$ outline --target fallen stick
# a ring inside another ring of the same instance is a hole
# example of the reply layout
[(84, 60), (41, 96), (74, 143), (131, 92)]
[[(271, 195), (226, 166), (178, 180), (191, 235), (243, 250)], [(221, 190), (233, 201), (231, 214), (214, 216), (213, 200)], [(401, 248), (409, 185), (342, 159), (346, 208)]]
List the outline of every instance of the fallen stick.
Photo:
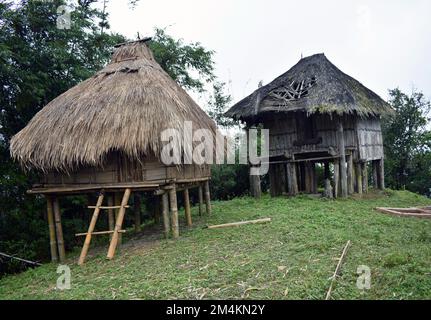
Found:
[(12, 259), (23, 262), (29, 264), (37, 266), (41, 266), (41, 264), (39, 263), (28, 260), (23, 259), (10, 255), (3, 253), (0, 252), (0, 256), (3, 256), (7, 258)]
[(271, 220), (271, 218), (262, 218), (264, 219), (259, 219), (255, 220), (245, 221), (229, 223), (217, 225), (214, 225), (206, 226), (206, 228), (211, 229), (229, 227), (238, 226), (248, 224), (256, 224), (270, 222)]
[(350, 246), (351, 241), (349, 240), (346, 244), (343, 250), (342, 254), (339, 259), (338, 263), (334, 272), (331, 283), (326, 295), (325, 300), (329, 300), (331, 295), (332, 289), (336, 279), (341, 268), (341, 265), (345, 256), (349, 246)]

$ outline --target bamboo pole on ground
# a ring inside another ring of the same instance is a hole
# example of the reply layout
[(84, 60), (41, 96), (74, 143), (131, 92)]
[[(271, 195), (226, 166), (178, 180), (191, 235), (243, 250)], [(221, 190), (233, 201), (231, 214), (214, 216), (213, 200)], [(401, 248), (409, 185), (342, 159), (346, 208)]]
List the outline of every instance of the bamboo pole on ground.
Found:
[(169, 191), (169, 195), (171, 214), (171, 226), (173, 238), (177, 238), (179, 237), (179, 233), (178, 212), (178, 206), (177, 201), (176, 188), (175, 183), (172, 188)]
[(215, 225), (210, 225), (205, 228), (212, 229), (221, 228), (239, 226), (249, 224), (257, 224), (266, 223), (271, 221), (271, 218), (261, 218), (263, 219), (259, 219), (247, 221), (243, 221), (230, 223)]
[(116, 220), (116, 222), (114, 230), (108, 251), (107, 259), (112, 259), (115, 253), (117, 246), (121, 233), (118, 232), (121, 230), (125, 214), (126, 207), (131, 193), (131, 189), (127, 188), (129, 189), (126, 189), (121, 202), (121, 207), (119, 210)]
[(92, 234), (96, 225), (99, 213), (100, 213), (100, 209), (99, 207), (103, 204), (104, 194), (100, 192), (97, 202), (93, 215), (91, 219), (85, 239), (78, 262), (78, 265), (82, 265), (84, 262), (87, 255), (91, 240)]
[(52, 197), (48, 196), (46, 197), (47, 203), (47, 217), (49, 228), (50, 244), (51, 260), (52, 262), (56, 262), (59, 260), (58, 259), (56, 236), (54, 218)]
[(202, 216), (203, 212), (203, 204), (204, 206), (203, 201), (204, 203), (203, 198), (203, 187), (201, 182), (199, 185), (198, 191), (199, 205), (199, 215)]
[(207, 180), (204, 185), (205, 187), (205, 197), (206, 211), (207, 215), (211, 216), (212, 212), (210, 197), (210, 193), (209, 180)]
[(192, 221), (190, 204), (189, 189), (187, 188), (185, 188), (183, 194), (184, 192), (184, 207), (187, 226), (191, 227), (192, 225)]
[(168, 239), (170, 230), (169, 211), (169, 198), (168, 193), (164, 192), (162, 196), (162, 212), (164, 227), (164, 233), (166, 239), (167, 237)]
[(338, 264), (337, 264), (336, 268), (332, 277), (331, 283), (326, 295), (325, 300), (329, 300), (331, 295), (333, 286), (341, 268), (342, 263), (345, 256), (349, 247), (351, 242), (350, 243), (350, 239), (346, 244), (340, 257), (338, 260)]
[(55, 222), (57, 239), (57, 243), (59, 255), (59, 260), (60, 262), (64, 262), (66, 257), (65, 252), (63, 233), (61, 219), (61, 213), (60, 208), (59, 201), (57, 197), (54, 197), (53, 201), (53, 205)]

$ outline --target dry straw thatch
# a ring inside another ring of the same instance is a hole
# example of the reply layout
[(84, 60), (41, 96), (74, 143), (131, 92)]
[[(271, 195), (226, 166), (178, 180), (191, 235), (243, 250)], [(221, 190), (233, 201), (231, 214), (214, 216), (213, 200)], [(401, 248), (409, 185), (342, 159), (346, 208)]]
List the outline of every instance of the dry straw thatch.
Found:
[(146, 155), (152, 154), (159, 156), (163, 145), (160, 139), (160, 133), (167, 128), (182, 130), (185, 121), (191, 121), (194, 129), (209, 129), (215, 136), (217, 128), (215, 124), (181, 87), (165, 72), (155, 60), (151, 51), (145, 43), (147, 39), (118, 46), (115, 50), (111, 62), (103, 69), (90, 78), (75, 86), (52, 101), (39, 112), (34, 117), (25, 128), (11, 139), (11, 155), (25, 167), (33, 167), (44, 171), (55, 170), (69, 171), (83, 165), (88, 166), (102, 165), (105, 156), (112, 151), (119, 151), (134, 159), (139, 159)]
[[(298, 63), (285, 73), (277, 78), (267, 85), (260, 88), (236, 104), (226, 112), (226, 116), (243, 120), (250, 120), (266, 112), (279, 112), (302, 111), (308, 114), (318, 113), (356, 114), (362, 117), (377, 116), (392, 112), (391, 107), (376, 94), (351, 77), (341, 71), (322, 54), (318, 54), (301, 59)], [(288, 101), (275, 98), (271, 93), (281, 88), (296, 86), (302, 83), (310, 88), (303, 90), (303, 96)]]

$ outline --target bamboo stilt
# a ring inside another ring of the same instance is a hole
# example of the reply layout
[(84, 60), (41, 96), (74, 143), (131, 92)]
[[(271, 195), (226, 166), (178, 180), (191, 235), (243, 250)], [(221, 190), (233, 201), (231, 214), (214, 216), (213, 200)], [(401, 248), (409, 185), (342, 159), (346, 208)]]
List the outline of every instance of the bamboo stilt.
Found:
[(121, 202), (121, 207), (119, 210), (115, 225), (114, 230), (108, 251), (107, 257), (108, 259), (112, 259), (115, 253), (121, 233), (119, 233), (119, 230), (121, 230), (125, 214), (125, 210), (126, 210), (125, 206), (127, 205), (131, 193), (131, 189), (127, 188), (129, 189), (126, 189)]
[(179, 233), (178, 212), (178, 207), (177, 202), (176, 187), (174, 184), (173, 186), (169, 191), (169, 195), (171, 214), (171, 226), (173, 238), (177, 238), (179, 237)]
[(80, 256), (78, 261), (78, 265), (82, 265), (84, 262), (87, 255), (91, 240), (92, 234), (96, 225), (99, 213), (100, 213), (100, 209), (99, 207), (103, 204), (104, 194), (100, 192), (97, 202), (96, 207), (92, 216), (86, 236)]
[(61, 213), (60, 208), (59, 201), (57, 197), (54, 197), (53, 201), (53, 205), (55, 222), (57, 239), (57, 243), (59, 255), (59, 260), (60, 262), (64, 262), (66, 257), (65, 252), (63, 233), (61, 219)]
[(210, 199), (210, 192), (209, 181), (207, 180), (204, 185), (205, 187), (205, 197), (206, 211), (207, 215), (211, 215), (212, 213), (212, 211)]
[[(121, 193), (117, 192), (114, 195), (114, 205), (118, 207), (120, 207), (119, 208), (115, 210), (115, 221), (116, 221), (119, 215), (119, 214), (121, 207), (121, 203), (122, 197)], [(117, 244), (119, 247), (122, 243), (122, 234), (119, 234), (118, 241), (117, 240)], [(115, 222), (114, 224), (114, 230), (115, 228)], [(112, 241), (112, 236), (111, 239)]]
[(55, 226), (53, 209), (53, 205), (52, 198), (48, 195), (46, 199), (47, 201), (47, 217), (49, 228), (50, 243), (51, 261), (53, 262), (57, 262), (58, 260), (57, 246), (56, 237)]
[(357, 190), (358, 194), (362, 194), (363, 192), (363, 188), (362, 183), (363, 179), (362, 174), (363, 176), (362, 170), (362, 166), (360, 162), (359, 161), (356, 165), (356, 174), (357, 186)]
[(141, 230), (141, 197), (139, 193), (135, 192), (134, 195), (134, 228), (135, 232), (140, 232)]
[(170, 230), (169, 211), (169, 198), (168, 193), (164, 193), (162, 196), (162, 212), (164, 227), (164, 232), (165, 238), (168, 238), (169, 236)]
[(340, 172), (339, 167), (340, 167), (339, 160), (337, 159), (335, 160), (334, 161), (334, 184), (333, 188), (334, 192), (334, 198), (337, 198), (339, 195), (340, 191), (339, 184), (340, 186), (339, 175)]
[(199, 204), (199, 215), (202, 216), (203, 212), (203, 204), (204, 206), (203, 201), (204, 203), (203, 198), (203, 188), (202, 184), (199, 184), (198, 192)]
[[(108, 228), (111, 232), (112, 231), (114, 230), (115, 222), (114, 213), (114, 209), (110, 208), (112, 209), (108, 209)], [(112, 194), (109, 194), (108, 197), (107, 202), (110, 207), (114, 206), (114, 198)], [(112, 237), (112, 235), (110, 235), (110, 240)]]
[(191, 227), (192, 225), (192, 221), (190, 204), (189, 191), (189, 189), (185, 188), (184, 191), (184, 204), (185, 214), (187, 225), (187, 226)]

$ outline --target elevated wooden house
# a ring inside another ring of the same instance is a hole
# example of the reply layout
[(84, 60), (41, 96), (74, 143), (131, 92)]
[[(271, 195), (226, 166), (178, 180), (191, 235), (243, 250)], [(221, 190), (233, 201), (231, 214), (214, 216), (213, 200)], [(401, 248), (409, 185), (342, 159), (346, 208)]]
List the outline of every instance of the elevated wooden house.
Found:
[[(103, 69), (90, 78), (75, 86), (52, 101), (36, 114), (24, 129), (14, 136), (11, 142), (11, 155), (26, 168), (38, 170), (42, 177), (40, 183), (28, 191), (33, 194), (43, 194), (47, 197), (52, 259), (64, 260), (65, 254), (59, 202), (59, 197), (70, 194), (98, 193), (98, 203), (90, 207), (94, 212), (88, 231), (82, 235), (86, 237), (79, 263), (83, 263), (89, 247), (91, 236), (95, 234), (112, 234), (107, 258), (112, 258), (122, 231), (123, 220), (131, 193), (146, 191), (160, 195), (166, 235), (171, 231), (175, 238), (179, 233), (178, 222), (177, 191), (184, 191), (187, 224), (191, 224), (189, 197), (189, 188), (199, 187), (200, 209), (205, 195), (207, 212), (211, 211), (209, 189), (210, 169), (208, 165), (198, 165), (190, 161), (181, 162), (191, 164), (166, 164), (161, 161), (161, 153), (165, 142), (161, 141), (161, 133), (166, 129), (175, 129), (182, 134), (185, 121), (192, 122), (193, 130), (206, 129), (216, 136), (216, 125), (192, 99), (156, 62), (147, 44), (148, 39), (121, 44), (116, 47), (111, 62)], [(101, 231), (94, 230), (100, 210), (108, 210), (110, 230)]]
[(301, 191), (311, 193), (317, 193), (316, 164), (323, 165), (326, 182), (332, 177), (332, 187), (335, 196), (345, 196), (355, 191), (361, 193), (368, 189), (368, 163), (372, 164), (373, 174), (372, 180), (377, 188), (384, 189), (383, 144), (380, 117), (384, 114), (392, 111), (391, 107), (376, 94), (351, 77), (342, 72), (326, 58), (324, 54), (318, 54), (302, 59), (288, 71), (267, 85), (260, 88), (233, 106), (225, 115), (245, 122), (249, 128), (260, 124), (269, 129), (270, 175), (271, 194), (275, 196), (283, 193), (296, 194)]

